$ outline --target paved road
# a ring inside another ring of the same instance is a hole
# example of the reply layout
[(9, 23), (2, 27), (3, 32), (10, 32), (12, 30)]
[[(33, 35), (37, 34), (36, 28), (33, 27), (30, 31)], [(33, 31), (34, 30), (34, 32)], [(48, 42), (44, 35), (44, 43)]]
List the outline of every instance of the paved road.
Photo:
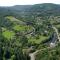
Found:
[[(34, 52), (29, 54), (29, 55), (31, 59), (29, 60), (35, 60), (35, 56), (38, 52), (46, 49), (45, 47), (44, 49), (38, 50)], [(56, 36), (57, 34), (57, 38), (59, 39), (60, 42), (60, 39), (57, 28), (53, 26), (52, 27), (55, 31), (56, 34), (53, 35)], [(54, 46), (56, 42), (56, 40), (54, 36), (51, 42), (52, 46)], [(52, 47), (48, 47), (46, 48), (50, 48)]]
[(60, 41), (59, 32), (58, 34), (58, 29), (57, 28), (53, 26), (52, 28), (54, 29), (57, 35), (59, 41)]
[[(31, 59), (29, 60), (35, 60), (35, 57), (39, 51), (45, 50), (46, 48), (40, 50), (38, 50), (34, 52), (29, 54), (29, 55)], [(48, 48), (46, 49), (50, 49), (50, 47), (46, 47)]]

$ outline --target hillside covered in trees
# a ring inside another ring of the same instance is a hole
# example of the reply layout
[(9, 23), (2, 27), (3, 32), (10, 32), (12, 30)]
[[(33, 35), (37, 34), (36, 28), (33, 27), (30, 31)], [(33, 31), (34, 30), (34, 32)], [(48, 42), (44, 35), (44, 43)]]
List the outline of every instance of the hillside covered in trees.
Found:
[(8, 7), (0, 7), (0, 60), (31, 60), (31, 57), (28, 55), (31, 53), (33, 53), (38, 50), (42, 50), (38, 52), (37, 51), (36, 57), (35, 55), (36, 60), (60, 60), (60, 43), (58, 38), (60, 37), (60, 5), (49, 3), (44, 3), (44, 4), (28, 5), (19, 5)]

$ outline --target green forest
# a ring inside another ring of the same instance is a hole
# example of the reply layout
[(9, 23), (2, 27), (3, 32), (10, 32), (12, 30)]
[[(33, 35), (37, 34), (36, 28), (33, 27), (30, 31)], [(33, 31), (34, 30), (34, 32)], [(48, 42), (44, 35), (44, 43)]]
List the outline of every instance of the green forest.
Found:
[(19, 5), (8, 7), (0, 7), (0, 60), (60, 60), (60, 5), (49, 3), (45, 3), (43, 4), (27, 5)]

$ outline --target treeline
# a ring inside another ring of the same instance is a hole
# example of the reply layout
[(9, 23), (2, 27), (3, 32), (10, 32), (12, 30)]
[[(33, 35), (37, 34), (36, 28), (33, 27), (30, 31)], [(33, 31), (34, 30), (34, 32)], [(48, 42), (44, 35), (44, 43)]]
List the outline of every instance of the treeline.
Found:
[[(30, 59), (28, 55), (23, 53), (23, 47), (18, 45), (17, 42), (15, 42), (15, 40), (11, 40), (10, 41), (6, 39), (1, 35), (1, 33), (0, 33), (0, 60), (29, 60)], [(15, 42), (15, 43), (14, 42)]]
[(37, 60), (60, 60), (60, 43), (57, 44), (59, 45), (54, 48), (50, 49), (47, 48), (43, 50), (38, 53), (37, 52), (36, 59)]

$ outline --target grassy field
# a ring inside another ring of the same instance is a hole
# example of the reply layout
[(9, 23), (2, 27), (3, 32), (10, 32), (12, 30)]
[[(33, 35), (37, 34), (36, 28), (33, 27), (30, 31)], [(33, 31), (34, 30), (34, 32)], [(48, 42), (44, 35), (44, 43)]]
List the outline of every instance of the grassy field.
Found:
[(13, 23), (13, 27), (11, 27), (15, 30), (20, 31), (26, 31), (34, 29), (33, 28), (33, 27), (28, 25), (27, 27), (26, 23), (20, 20), (16, 19), (17, 18), (10, 16), (8, 16), (4, 18), (7, 18), (9, 20), (11, 20), (9, 21)]
[(60, 28), (60, 24), (54, 25), (56, 26), (56, 28)]
[(12, 24), (20, 24), (25, 25), (25, 22), (24, 22), (20, 20), (15, 18), (16, 17), (10, 16), (6, 16), (8, 17), (4, 17), (12, 22), (14, 23)]
[(28, 31), (33, 29), (33, 27), (25, 25), (26, 26), (22, 25), (16, 25), (12, 28), (15, 30), (20, 31)]
[(28, 41), (33, 43), (40, 44), (41, 42), (46, 40), (47, 38), (48, 40), (48, 36), (41, 36), (43, 35), (39, 36), (38, 40), (36, 37), (32, 37), (30, 38), (29, 39)]
[[(10, 22), (12, 22), (13, 23), (13, 27), (12, 28), (14, 30), (10, 31), (7, 29), (6, 28), (3, 28), (3, 32), (2, 34), (5, 38), (7, 38), (7, 39), (12, 39), (14, 36), (15, 35), (15, 32), (14, 31), (20, 31), (20, 32), (24, 32), (24, 33), (29, 32), (33, 30), (33, 27), (29, 25), (28, 26), (25, 24), (25, 22), (23, 22), (15, 18), (16, 17), (8, 16), (4, 18), (6, 18), (11, 21)], [(39, 44), (43, 41), (47, 39), (48, 39), (48, 36), (43, 36), (43, 35), (40, 35), (38, 38), (36, 36), (35, 37), (31, 36), (31, 33), (30, 36), (29, 35), (27, 35), (27, 38), (28, 38), (28, 42)], [(25, 25), (24, 24), (25, 24)]]
[(3, 36), (7, 39), (12, 39), (14, 37), (15, 33), (12, 31), (10, 31), (5, 28), (5, 29), (2, 33)]

